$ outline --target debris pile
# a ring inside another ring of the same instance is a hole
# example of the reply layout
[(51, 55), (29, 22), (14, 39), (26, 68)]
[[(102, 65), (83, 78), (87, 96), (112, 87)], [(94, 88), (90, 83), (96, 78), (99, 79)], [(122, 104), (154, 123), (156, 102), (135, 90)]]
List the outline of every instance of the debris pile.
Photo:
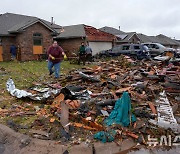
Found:
[[(30, 104), (37, 117), (30, 128), (33, 129), (40, 129), (48, 133), (48, 139), (56, 139), (62, 142), (71, 142), (74, 144), (78, 144), (82, 141), (90, 140), (91, 143), (97, 140), (104, 142), (111, 142), (113, 141), (119, 144), (125, 139), (130, 137), (140, 144), (147, 145), (148, 135), (152, 137), (158, 137), (170, 134), (174, 137), (180, 133), (178, 120), (176, 120), (180, 115), (180, 111), (178, 107), (180, 100), (180, 68), (179, 63), (176, 65), (171, 63), (166, 65), (162, 62), (152, 61), (135, 61), (126, 56), (123, 56), (105, 61), (99, 61), (94, 67), (85, 67), (80, 70), (73, 70), (59, 80), (52, 83), (40, 84), (45, 88), (31, 88), (26, 91), (21, 91), (15, 88), (13, 81), (11, 79), (7, 81), (7, 89), (11, 95), (18, 97), (16, 98), (28, 97), (34, 101), (38, 101), (44, 99), (42, 106), (36, 106), (32, 103)], [(13, 110), (0, 109), (0, 114), (12, 116)], [(19, 110), (19, 114), (27, 108), (18, 106)]]

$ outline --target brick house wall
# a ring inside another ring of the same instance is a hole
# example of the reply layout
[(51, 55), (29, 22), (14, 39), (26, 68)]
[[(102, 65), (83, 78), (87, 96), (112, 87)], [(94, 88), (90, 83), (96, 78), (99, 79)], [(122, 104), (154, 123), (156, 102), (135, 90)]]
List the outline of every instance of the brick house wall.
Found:
[(36, 23), (26, 29), (25, 30), (24, 32), (17, 35), (16, 38), (16, 45), (18, 45), (20, 46), (21, 56), (21, 61), (36, 60), (38, 59), (38, 55), (34, 55), (33, 52), (33, 34), (36, 33), (41, 33), (43, 38), (42, 39), (43, 52), (46, 53), (47, 50), (50, 45), (52, 44), (53, 38), (51, 35), (51, 31), (43, 25), (40, 23)]
[(18, 53), (18, 60), (25, 61), (32, 60), (36, 60), (38, 59), (38, 55), (33, 54), (33, 34), (36, 33), (41, 33), (42, 35), (42, 39), (43, 53), (45, 54), (49, 46), (52, 44), (53, 38), (51, 34), (52, 32), (46, 27), (40, 23), (39, 22), (32, 25), (27, 28), (21, 33), (16, 34), (16, 36), (14, 37), (0, 37), (2, 38), (3, 56), (3, 61), (7, 61), (11, 60), (10, 47), (12, 44), (16, 45), (16, 48), (19, 44), (20, 49), (20, 53)]
[(85, 42), (86, 41), (82, 38), (73, 38), (69, 39), (59, 39), (57, 40), (59, 45), (63, 48), (64, 52), (68, 55), (66, 56), (72, 56), (72, 53), (76, 53), (77, 55), (80, 46), (81, 44), (81, 42)]

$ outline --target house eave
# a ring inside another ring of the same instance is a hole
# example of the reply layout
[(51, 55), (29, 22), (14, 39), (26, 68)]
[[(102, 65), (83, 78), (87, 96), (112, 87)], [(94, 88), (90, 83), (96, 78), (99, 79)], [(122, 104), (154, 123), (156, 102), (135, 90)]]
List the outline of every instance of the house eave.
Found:
[(72, 39), (79, 38), (83, 38), (83, 39), (87, 37), (85, 36), (70, 36), (68, 37), (54, 37), (57, 39)]
[(0, 34), (0, 37), (15, 37), (17, 35), (9, 34)]

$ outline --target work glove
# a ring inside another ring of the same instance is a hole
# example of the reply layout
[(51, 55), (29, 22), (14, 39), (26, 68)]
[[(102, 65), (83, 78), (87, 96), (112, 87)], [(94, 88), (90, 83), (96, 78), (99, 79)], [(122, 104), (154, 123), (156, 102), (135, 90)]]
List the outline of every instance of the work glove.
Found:
[(55, 56), (54, 58), (50, 53), (49, 56), (52, 60), (55, 60)]
[(55, 60), (55, 57), (52, 56), (51, 59), (54, 60)]
[(67, 57), (65, 53), (64, 56), (64, 60), (67, 60)]

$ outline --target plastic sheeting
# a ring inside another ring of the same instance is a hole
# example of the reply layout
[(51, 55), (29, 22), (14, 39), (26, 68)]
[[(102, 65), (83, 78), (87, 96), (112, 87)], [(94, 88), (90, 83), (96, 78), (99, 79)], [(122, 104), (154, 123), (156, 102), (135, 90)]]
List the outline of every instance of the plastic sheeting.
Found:
[(94, 139), (100, 140), (100, 141), (104, 143), (109, 142), (110, 142), (114, 141), (116, 133), (116, 131), (115, 130), (111, 130), (107, 132), (101, 131), (95, 134), (94, 135)]
[[(8, 79), (7, 83), (6, 84), (7, 90), (11, 95), (16, 97), (19, 98), (27, 97), (33, 100), (38, 100), (36, 101), (44, 100), (50, 97), (52, 94), (55, 95), (61, 92), (59, 91), (62, 89), (56, 89), (44, 88), (43, 92), (42, 90), (37, 94), (33, 94), (28, 92), (24, 90), (20, 90), (16, 88), (13, 80), (12, 79)], [(35, 90), (37, 90), (36, 87)]]
[(115, 106), (109, 117), (106, 119), (105, 119), (104, 123), (108, 126), (110, 126), (114, 124), (119, 124), (126, 127), (129, 126), (130, 122), (131, 120), (131, 122), (135, 122), (136, 121), (136, 117), (131, 113), (131, 102), (130, 97), (128, 93), (129, 92), (124, 92), (122, 96), (119, 100), (116, 101)]

